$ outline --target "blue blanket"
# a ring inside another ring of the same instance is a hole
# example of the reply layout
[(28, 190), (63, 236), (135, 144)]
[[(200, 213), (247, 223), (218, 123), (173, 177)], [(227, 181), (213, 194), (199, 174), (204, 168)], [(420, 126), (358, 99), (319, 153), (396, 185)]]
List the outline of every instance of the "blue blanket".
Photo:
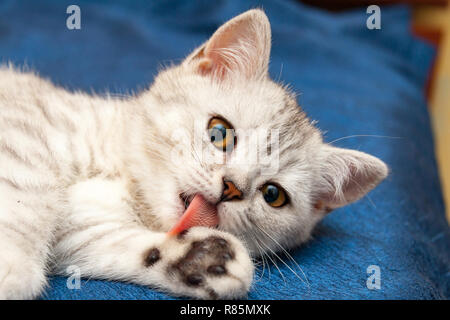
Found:
[[(284, 256), (285, 264), (278, 261), (279, 272), (272, 263), (263, 271), (259, 267), (249, 299), (447, 299), (450, 295), (450, 232), (446, 221), (435, 160), (428, 113), (423, 88), (434, 52), (429, 46), (414, 38), (409, 31), (410, 11), (405, 7), (381, 7), (381, 30), (367, 30), (366, 25), (367, 14), (364, 9), (337, 14), (326, 13), (291, 1), (180, 1), (44, 1), (0, 1), (0, 58), (2, 62), (11, 61), (17, 65), (26, 65), (58, 84), (71, 89), (122, 94), (143, 89), (151, 82), (159, 66), (178, 61), (209, 37), (222, 22), (252, 7), (264, 7), (273, 27), (273, 51), (270, 71), (273, 77), (291, 85), (300, 93), (299, 102), (311, 118), (318, 120), (326, 140), (338, 146), (358, 149), (380, 157), (391, 167), (391, 173), (388, 179), (361, 201), (333, 212), (317, 228), (311, 241), (291, 254), (302, 270)], [(80, 290), (68, 290), (64, 277), (52, 277), (44, 299), (167, 299), (171, 297), (148, 288), (131, 284), (83, 279)], [(67, 30), (66, 25), (66, 7), (77, 3), (81, 9), (81, 30)], [(366, 282), (371, 273), (366, 270), (372, 265), (380, 267), (380, 289), (368, 289)]]

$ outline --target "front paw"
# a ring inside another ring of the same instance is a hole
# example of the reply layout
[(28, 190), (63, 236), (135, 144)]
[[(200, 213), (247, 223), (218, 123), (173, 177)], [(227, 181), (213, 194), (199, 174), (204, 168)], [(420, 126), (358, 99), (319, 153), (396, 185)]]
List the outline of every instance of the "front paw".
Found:
[(42, 266), (28, 255), (20, 251), (20, 249), (12, 246), (10, 247), (0, 240), (2, 244), (2, 249), (0, 253), (0, 300), (11, 300), (34, 299), (40, 294), (46, 284), (46, 280), (43, 266)]
[(149, 267), (158, 267), (163, 276), (162, 286), (169, 290), (172, 294), (207, 299), (230, 299), (244, 297), (249, 290), (253, 277), (253, 264), (246, 249), (239, 240), (230, 234), (203, 227), (196, 227), (191, 229), (186, 233), (176, 237), (169, 237), (161, 244), (160, 248), (151, 248), (147, 253), (144, 263)]

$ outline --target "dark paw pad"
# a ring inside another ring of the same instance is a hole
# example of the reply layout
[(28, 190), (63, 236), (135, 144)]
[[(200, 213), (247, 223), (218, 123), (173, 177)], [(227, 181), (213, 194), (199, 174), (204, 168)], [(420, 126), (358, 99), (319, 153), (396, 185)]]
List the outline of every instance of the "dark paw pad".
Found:
[(216, 236), (212, 236), (203, 240), (193, 242), (187, 254), (169, 267), (169, 272), (174, 272), (178, 274), (184, 283), (190, 286), (200, 286), (204, 281), (204, 275), (219, 276), (226, 274), (227, 272), (225, 264), (229, 260), (234, 259), (234, 253), (229, 244), (225, 239)]
[(186, 277), (185, 280), (186, 283), (192, 286), (196, 286), (200, 285), (203, 281), (203, 276), (199, 274), (195, 273), (193, 274), (191, 274)]
[(219, 275), (227, 273), (226, 272), (226, 270), (224, 266), (222, 265), (212, 265), (207, 268), (207, 272), (211, 274)]
[(160, 260), (160, 253), (159, 249), (155, 248), (153, 248), (148, 251), (145, 256), (144, 263), (146, 267), (150, 267), (151, 266), (159, 260)]

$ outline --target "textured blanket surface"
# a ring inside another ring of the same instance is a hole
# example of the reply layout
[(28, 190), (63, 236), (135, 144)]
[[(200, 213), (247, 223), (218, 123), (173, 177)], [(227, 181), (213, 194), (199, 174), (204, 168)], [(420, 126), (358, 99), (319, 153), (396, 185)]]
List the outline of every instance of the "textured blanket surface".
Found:
[[(221, 23), (250, 8), (263, 7), (272, 23), (273, 45), (270, 71), (273, 78), (290, 83), (299, 94), (299, 103), (325, 133), (325, 140), (338, 146), (358, 149), (378, 156), (390, 166), (391, 174), (380, 186), (359, 202), (335, 211), (318, 226), (311, 241), (299, 249), (289, 251), (299, 266), (282, 255), (285, 264), (277, 260), (279, 271), (273, 263), (258, 269), (249, 299), (449, 299), (450, 259), (450, 232), (446, 221), (435, 160), (431, 132), (423, 88), (434, 53), (433, 49), (412, 36), (409, 28), (410, 12), (406, 7), (381, 7), (381, 30), (367, 30), (366, 24), (367, 15), (364, 8), (334, 15), (301, 5), (293, 1), (245, 1), (232, 0), (208, 1), (46, 1), (0, 1), (0, 62), (10, 61), (19, 66), (25, 65), (67, 89), (124, 94), (141, 90), (150, 84), (159, 67), (180, 60), (209, 37)], [(166, 295), (139, 285), (88, 279), (82, 280), (80, 290), (69, 290), (64, 277), (52, 277), (43, 299), (171, 299)], [(81, 30), (67, 30), (66, 25), (66, 7), (77, 3), (81, 9)], [(373, 290), (367, 289), (368, 269), (372, 264), (380, 267), (381, 287)]]

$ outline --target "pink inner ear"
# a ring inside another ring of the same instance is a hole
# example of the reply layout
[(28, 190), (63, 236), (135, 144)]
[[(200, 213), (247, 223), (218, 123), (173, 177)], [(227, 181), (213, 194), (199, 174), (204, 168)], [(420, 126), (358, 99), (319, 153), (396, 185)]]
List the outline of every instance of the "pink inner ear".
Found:
[[(205, 49), (205, 57), (210, 59), (212, 62), (212, 67), (216, 73), (220, 76), (224, 76), (227, 69), (231, 69), (233, 63), (236, 64), (236, 61), (233, 62), (232, 60), (237, 59), (243, 54), (239, 52), (238, 41), (239, 33), (236, 26), (230, 26), (224, 30), (218, 31), (215, 35), (210, 41), (207, 45)], [(228, 54), (234, 50), (233, 54)]]
[(198, 68), (201, 74), (206, 75), (211, 75), (219, 79), (223, 79), (230, 74), (242, 76), (248, 79), (255, 76), (259, 76), (266, 73), (270, 52), (270, 26), (268, 20), (262, 12), (256, 11), (252, 11), (241, 15), (233, 19), (218, 29), (207, 43), (203, 51), (199, 53), (198, 57), (200, 57)]
[(320, 191), (319, 200), (323, 201), (322, 208), (328, 207), (332, 209), (340, 207), (359, 199), (372, 189), (386, 177), (388, 173), (388, 168), (382, 161), (375, 157), (356, 150), (342, 149), (334, 147), (325, 147), (329, 152), (326, 162), (325, 179), (327, 187)]
[(225, 77), (227, 70), (230, 70), (233, 64), (231, 59), (239, 58), (236, 56), (234, 57), (226, 54), (231, 50), (228, 48), (233, 47), (233, 30), (226, 30), (225, 32), (221, 32), (213, 37), (207, 45), (204, 51), (204, 59), (200, 63), (199, 68), (202, 74), (213, 73), (215, 77), (222, 79)]

